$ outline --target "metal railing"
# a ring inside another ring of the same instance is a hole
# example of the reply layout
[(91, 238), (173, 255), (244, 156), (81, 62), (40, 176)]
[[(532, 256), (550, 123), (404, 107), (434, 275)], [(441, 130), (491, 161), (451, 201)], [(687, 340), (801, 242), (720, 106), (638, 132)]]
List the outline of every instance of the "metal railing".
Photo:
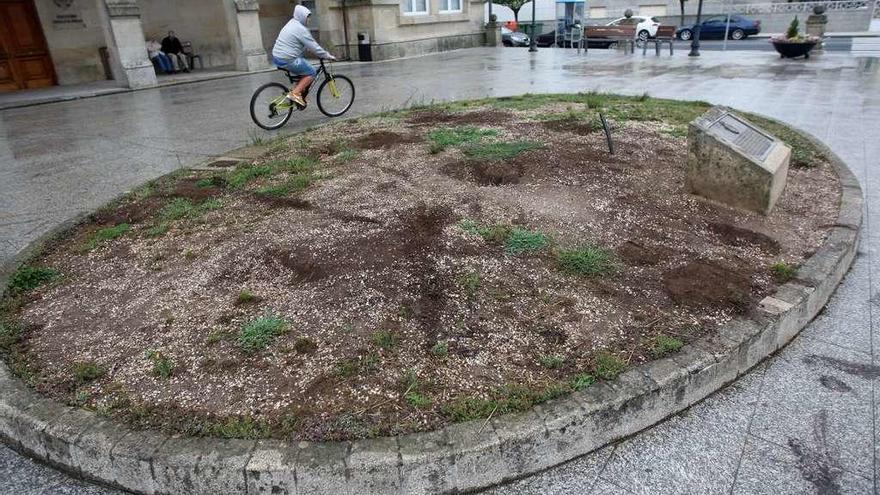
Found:
[[(790, 3), (771, 3), (749, 4), (733, 4), (728, 7), (731, 13), (742, 14), (762, 14), (785, 13), (812, 13), (814, 7), (819, 6), (824, 6), (827, 11), (841, 11), (864, 10), (874, 7), (873, 3), (875, 2), (880, 6), (880, 0), (838, 0), (836, 1), (798, 2)], [(875, 16), (877, 12), (877, 8), (875, 8)]]

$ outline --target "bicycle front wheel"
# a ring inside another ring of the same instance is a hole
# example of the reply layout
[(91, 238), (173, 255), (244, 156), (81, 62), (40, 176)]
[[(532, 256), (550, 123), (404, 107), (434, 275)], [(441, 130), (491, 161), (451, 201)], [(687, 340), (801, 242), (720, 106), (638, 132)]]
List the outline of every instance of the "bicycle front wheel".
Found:
[(332, 117), (340, 116), (350, 109), (353, 103), (355, 96), (355, 89), (353, 83), (349, 78), (339, 75), (334, 75), (332, 78), (328, 78), (323, 81), (320, 86), (317, 93), (317, 103), (320, 111), (326, 115)]
[(293, 108), (285, 98), (288, 92), (288, 88), (282, 84), (275, 82), (265, 84), (257, 89), (253, 95), (250, 104), (250, 113), (253, 120), (259, 127), (268, 130), (274, 130), (283, 126), (289, 119), (292, 113)]

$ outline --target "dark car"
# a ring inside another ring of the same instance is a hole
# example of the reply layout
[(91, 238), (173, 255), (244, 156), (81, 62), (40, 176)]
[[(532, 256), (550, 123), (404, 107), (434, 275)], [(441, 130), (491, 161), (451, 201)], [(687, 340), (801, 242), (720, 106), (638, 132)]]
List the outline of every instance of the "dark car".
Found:
[[(567, 48), (572, 48), (570, 40), (566, 40), (561, 37), (557, 38), (556, 32), (555, 30), (550, 32), (538, 35), (536, 38), (536, 45), (540, 47), (549, 47), (555, 44), (560, 47)], [(607, 48), (617, 46), (617, 41), (612, 40), (590, 39), (588, 42), (588, 48)]]
[[(744, 39), (748, 36), (760, 33), (760, 21), (756, 21), (740, 16), (730, 16), (730, 24), (728, 29), (726, 16), (720, 16), (712, 17), (701, 23), (700, 28), (700, 39), (723, 39), (727, 29), (729, 39), (738, 40)], [(690, 40), (693, 36), (695, 25), (679, 28), (676, 32), (676, 36), (682, 40)]]

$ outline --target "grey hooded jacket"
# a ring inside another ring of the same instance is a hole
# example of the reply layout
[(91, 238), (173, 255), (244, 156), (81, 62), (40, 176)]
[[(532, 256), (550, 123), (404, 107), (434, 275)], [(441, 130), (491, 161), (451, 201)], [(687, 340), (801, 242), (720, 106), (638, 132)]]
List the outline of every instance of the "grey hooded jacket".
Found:
[(306, 19), (311, 13), (309, 9), (301, 5), (297, 5), (294, 10), (293, 18), (283, 27), (279, 34), (272, 51), (272, 56), (277, 59), (287, 61), (304, 57), (306, 52), (310, 52), (319, 58), (326, 59), (332, 56), (316, 42), (308, 29), (305, 25)]

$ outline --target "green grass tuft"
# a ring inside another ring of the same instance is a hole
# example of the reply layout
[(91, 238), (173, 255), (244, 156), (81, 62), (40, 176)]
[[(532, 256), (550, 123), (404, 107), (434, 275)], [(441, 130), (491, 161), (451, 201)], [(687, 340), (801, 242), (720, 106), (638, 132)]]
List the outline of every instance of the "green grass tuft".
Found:
[(256, 302), (260, 300), (260, 298), (248, 290), (243, 288), (239, 293), (236, 299), (235, 304), (240, 305), (248, 304)]
[(78, 386), (97, 379), (104, 375), (105, 371), (98, 365), (92, 362), (76, 362), (72, 364), (71, 369), (75, 381)]
[(431, 349), (431, 353), (435, 356), (439, 357), (443, 357), (448, 355), (448, 343), (444, 341), (442, 342), (438, 341), (433, 345)]
[(265, 349), (277, 337), (286, 332), (287, 324), (284, 319), (271, 315), (267, 315), (251, 321), (242, 327), (237, 338), (238, 345), (246, 352), (251, 353)]
[(102, 229), (101, 229), (91, 235), (89, 239), (83, 247), (83, 251), (91, 251), (104, 242), (120, 237), (128, 231), (130, 227), (128, 223), (124, 223)]
[(47, 267), (39, 266), (30, 266), (26, 265), (18, 268), (9, 280), (9, 288), (12, 293), (18, 293), (30, 291), (55, 279), (60, 275), (57, 271)]
[(405, 398), (408, 403), (414, 407), (419, 408), (423, 408), (428, 406), (431, 404), (431, 400), (426, 397), (422, 394), (415, 391), (411, 391), (405, 395)]
[(373, 333), (372, 338), (373, 342), (380, 348), (386, 350), (391, 349), (396, 346), (397, 342), (397, 338), (389, 331), (385, 330), (380, 330)]
[(543, 355), (538, 358), (538, 362), (544, 367), (550, 369), (558, 369), (563, 367), (565, 363), (565, 358), (561, 356), (553, 355)]
[(267, 422), (263, 420), (257, 420), (249, 416), (243, 416), (241, 417), (228, 417), (220, 421), (215, 422), (206, 427), (206, 434), (212, 436), (230, 439), (258, 439), (270, 437), (271, 430)]
[(682, 341), (676, 338), (664, 334), (660, 334), (655, 337), (651, 347), (651, 353), (655, 358), (659, 358), (679, 350), (684, 345)]
[(346, 149), (337, 154), (333, 159), (339, 163), (347, 163), (352, 161), (358, 157), (360, 151), (353, 149)]
[(258, 178), (270, 175), (273, 173), (273, 167), (268, 165), (261, 165), (257, 166), (251, 165), (240, 166), (233, 170), (227, 178), (227, 183), (230, 188), (235, 189), (241, 188), (250, 182)]
[(556, 259), (559, 266), (565, 272), (576, 275), (585, 276), (594, 276), (605, 275), (613, 272), (615, 268), (613, 258), (610, 252), (604, 249), (591, 245), (587, 245), (579, 248), (559, 250), (556, 254)]
[(220, 201), (216, 199), (209, 199), (197, 204), (193, 203), (187, 199), (183, 198), (174, 198), (164, 205), (160, 210), (157, 215), (160, 221), (159, 227), (163, 223), (169, 222), (185, 218), (195, 218), (208, 211), (218, 209), (221, 205)]
[(458, 280), (459, 284), (463, 289), (468, 298), (473, 298), (481, 285), (481, 278), (479, 272), (473, 271), (461, 276)]
[(173, 365), (168, 357), (159, 351), (149, 350), (145, 354), (146, 358), (153, 363), (153, 369), (152, 371), (153, 375), (166, 379), (172, 375), (173, 371)]
[(609, 380), (613, 379), (625, 369), (626, 363), (616, 356), (606, 351), (602, 351), (597, 354), (594, 359), (592, 368), (593, 374), (597, 377), (605, 380)]
[(543, 147), (540, 143), (531, 141), (514, 141), (512, 142), (501, 142), (472, 144), (464, 148), (465, 155), (469, 158), (476, 160), (489, 161), (501, 161), (511, 159), (522, 153), (539, 149)]
[(771, 265), (771, 272), (774, 279), (780, 283), (785, 283), (796, 277), (798, 267), (784, 262), (779, 262)]
[(586, 373), (582, 373), (577, 375), (571, 379), (569, 385), (573, 391), (579, 391), (584, 389), (592, 385), (596, 380), (594, 376)]
[(532, 252), (540, 250), (549, 243), (549, 238), (547, 235), (537, 231), (531, 231), (520, 228), (513, 228), (504, 240), (505, 250), (506, 254), (518, 254), (524, 252)]
[(497, 136), (497, 131), (490, 129), (482, 129), (471, 126), (462, 126), (451, 128), (441, 128), (430, 132), (427, 137), (431, 143), (430, 150), (432, 154), (438, 153), (451, 146), (457, 146), (468, 143), (474, 143), (479, 141), (485, 137)]

